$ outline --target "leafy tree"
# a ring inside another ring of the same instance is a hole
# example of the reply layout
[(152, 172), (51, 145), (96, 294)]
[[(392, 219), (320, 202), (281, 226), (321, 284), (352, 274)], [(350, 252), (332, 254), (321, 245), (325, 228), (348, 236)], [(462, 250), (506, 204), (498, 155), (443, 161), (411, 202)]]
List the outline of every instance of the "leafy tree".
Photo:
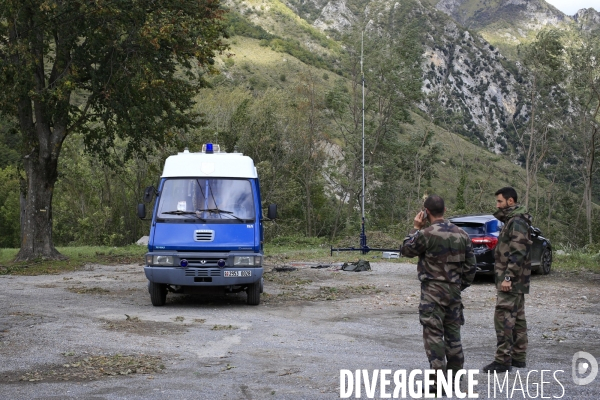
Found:
[[(296, 129), (292, 115), (290, 94), (281, 90), (270, 88), (251, 99), (245, 98), (230, 117), (228, 139), (234, 138), (237, 150), (252, 158), (256, 165), (261, 181), (261, 194), (263, 205), (274, 203), (280, 204), (279, 211), (281, 219), (286, 221), (285, 225), (277, 224), (275, 228), (281, 230), (276, 233), (269, 231), (265, 235), (288, 233), (297, 233), (302, 230), (302, 193), (297, 181), (293, 177), (293, 169), (291, 168), (289, 138)], [(281, 232), (286, 229), (290, 232)]]
[[(69, 136), (64, 142), (59, 163), (59, 176), (55, 186), (55, 193), (53, 197), (53, 238), (56, 245), (101, 245), (117, 246), (131, 244), (148, 232), (148, 222), (140, 220), (131, 205), (139, 202), (143, 195), (143, 188), (156, 183), (156, 177), (160, 175), (160, 171), (167, 156), (173, 153), (174, 149), (157, 149), (146, 158), (135, 157), (120, 165), (106, 164), (93, 155), (85, 153), (82, 134), (77, 133)], [(125, 151), (126, 143), (122, 140), (116, 140), (113, 150), (121, 158)]]
[(3, 168), (9, 165), (17, 165), (19, 160), (19, 154), (18, 150), (20, 139), (19, 133), (15, 127), (14, 121), (4, 119), (0, 118), (0, 168)]
[(569, 67), (567, 71), (567, 88), (572, 95), (573, 121), (574, 138), (577, 142), (578, 154), (581, 158), (579, 165), (584, 184), (583, 201), (585, 205), (585, 210), (587, 233), (587, 240), (588, 244), (593, 244), (593, 199), (592, 194), (594, 177), (597, 173), (598, 167), (596, 160), (600, 153), (600, 35), (583, 34), (581, 38), (567, 47), (567, 62)]
[(370, 206), (374, 208), (374, 215), (381, 226), (391, 225), (397, 222), (411, 222), (415, 213), (422, 205), (424, 194), (431, 194), (431, 180), (436, 174), (434, 167), (439, 161), (439, 156), (441, 152), (441, 145), (434, 141), (434, 131), (425, 127), (420, 127), (409, 134), (403, 134), (398, 140), (388, 143), (396, 157), (386, 156), (382, 162), (381, 173), (383, 185), (377, 185), (373, 190), (373, 202)]
[(524, 87), (529, 104), (529, 118), (528, 125), (519, 132), (514, 120), (513, 126), (518, 137), (524, 159), (525, 175), (525, 192), (524, 199), (525, 207), (529, 206), (531, 188), (537, 180), (537, 173), (540, 166), (546, 158), (548, 149), (549, 138), (552, 133), (552, 124), (557, 122), (557, 101), (562, 93), (556, 88), (563, 78), (562, 53), (564, 49), (561, 40), (561, 33), (554, 29), (540, 31), (533, 42), (519, 49), (525, 64), (529, 70), (529, 82)]
[(14, 166), (8, 166), (0, 171), (0, 186), (2, 189), (0, 192), (0, 248), (18, 247), (19, 239), (19, 174)]
[(466, 208), (465, 196), (464, 195), (467, 183), (467, 172), (466, 168), (460, 169), (460, 178), (456, 193), (456, 209), (463, 212)]
[[(196, 146), (200, 143), (212, 142), (220, 145), (222, 150), (229, 152), (233, 152), (239, 139), (239, 135), (243, 134), (243, 130), (234, 130), (232, 127), (236, 114), (242, 111), (252, 98), (251, 92), (246, 89), (236, 87), (232, 88), (227, 86), (216, 87), (203, 89), (198, 99), (195, 110), (202, 113), (207, 125), (196, 129), (192, 129), (190, 133), (197, 135)], [(194, 143), (193, 139), (186, 137), (186, 141)]]
[(318, 89), (320, 81), (308, 70), (300, 75), (300, 81), (296, 88), (294, 96), (294, 104), (292, 116), (295, 128), (290, 131), (286, 139), (290, 163), (293, 169), (292, 175), (302, 189), (303, 202), (302, 206), (306, 236), (316, 236), (323, 233), (322, 223), (326, 220), (327, 212), (322, 211), (325, 200), (322, 172), (326, 157), (325, 149), (328, 145), (325, 134), (324, 101), (324, 96)]
[[(362, 196), (365, 196), (365, 204), (376, 204), (374, 187), (387, 184), (397, 170), (387, 171), (387, 166), (400, 163), (393, 161), (402, 155), (397, 151), (402, 124), (410, 121), (409, 109), (421, 99), (421, 64), (422, 47), (420, 42), (421, 28), (418, 17), (412, 13), (414, 4), (409, 3), (407, 7), (387, 8), (386, 4), (372, 5), (368, 12), (374, 16), (364, 33), (355, 30), (346, 38), (347, 52), (344, 62), (351, 81), (349, 87), (341, 80), (327, 96), (327, 106), (336, 128), (336, 135), (340, 140), (342, 157), (331, 164), (328, 178), (337, 189), (336, 196), (339, 203), (336, 214), (338, 220), (351, 222), (357, 210), (362, 208)], [(363, 114), (364, 119), (365, 153), (365, 192), (362, 191), (362, 144)], [(363, 77), (364, 81), (364, 113), (363, 108)], [(391, 189), (387, 195), (394, 195)]]
[(106, 159), (117, 138), (126, 139), (125, 158), (150, 150), (152, 143), (166, 143), (177, 138), (173, 133), (197, 121), (197, 114), (189, 112), (193, 97), (204, 84), (203, 74), (212, 71), (214, 53), (227, 48), (221, 38), (226, 33), (221, 22), (223, 13), (218, 0), (100, 0), (92, 2), (83, 0), (4, 0), (0, 7), (0, 111), (17, 119), (22, 140), (21, 155), (26, 177), (21, 194), (21, 249), (16, 259), (23, 260), (40, 257), (61, 258), (54, 246), (52, 235), (52, 196), (58, 173), (58, 162), (65, 137), (76, 132), (82, 132), (86, 149)]

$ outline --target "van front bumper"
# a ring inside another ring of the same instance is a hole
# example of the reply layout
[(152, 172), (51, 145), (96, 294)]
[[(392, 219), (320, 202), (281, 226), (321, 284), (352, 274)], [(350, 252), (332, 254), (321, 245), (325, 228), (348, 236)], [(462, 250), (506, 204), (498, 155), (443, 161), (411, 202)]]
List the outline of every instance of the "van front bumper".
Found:
[(169, 267), (157, 266), (144, 266), (145, 274), (148, 280), (155, 283), (183, 286), (240, 286), (255, 283), (260, 281), (264, 272), (263, 267), (218, 268)]

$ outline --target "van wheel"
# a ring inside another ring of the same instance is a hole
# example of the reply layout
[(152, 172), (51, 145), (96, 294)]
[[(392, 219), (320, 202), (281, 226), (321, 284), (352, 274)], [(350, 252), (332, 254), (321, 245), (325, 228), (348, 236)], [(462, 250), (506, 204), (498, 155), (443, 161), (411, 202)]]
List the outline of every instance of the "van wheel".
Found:
[(539, 270), (542, 275), (547, 275), (549, 274), (551, 270), (552, 258), (552, 253), (551, 249), (547, 248), (545, 248), (543, 253), (541, 259)]
[(259, 305), (260, 303), (261, 282), (259, 281), (258, 281), (248, 286), (246, 290), (247, 294), (247, 304), (250, 305)]
[(163, 284), (154, 283), (149, 281), (148, 288), (150, 294), (151, 300), (153, 306), (162, 306), (166, 303), (167, 289), (167, 285)]

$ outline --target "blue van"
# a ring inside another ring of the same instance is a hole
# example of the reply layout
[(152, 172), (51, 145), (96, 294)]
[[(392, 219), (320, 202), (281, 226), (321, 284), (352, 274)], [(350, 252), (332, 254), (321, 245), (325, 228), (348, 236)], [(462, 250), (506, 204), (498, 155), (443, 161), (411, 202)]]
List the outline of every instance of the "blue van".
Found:
[[(156, 194), (144, 269), (152, 304), (159, 307), (165, 304), (167, 292), (182, 293), (194, 293), (203, 288), (218, 287), (230, 292), (247, 291), (247, 304), (258, 305), (263, 288), (263, 222), (259, 181), (256, 168), (252, 159), (240, 153), (230, 153), (220, 152), (218, 145), (204, 144), (202, 152), (192, 153), (187, 150), (167, 158), (157, 191), (153, 186), (146, 189), (144, 201), (149, 203)], [(269, 205), (268, 219), (276, 219), (276, 205)], [(145, 218), (145, 204), (138, 204), (138, 217)]]

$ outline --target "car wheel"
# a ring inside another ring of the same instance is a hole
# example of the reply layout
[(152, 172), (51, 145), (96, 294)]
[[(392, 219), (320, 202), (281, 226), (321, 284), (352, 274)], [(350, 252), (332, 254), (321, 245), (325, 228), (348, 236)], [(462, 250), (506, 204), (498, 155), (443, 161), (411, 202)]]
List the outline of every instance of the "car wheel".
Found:
[(543, 275), (547, 275), (549, 274), (551, 270), (552, 258), (552, 252), (550, 248), (545, 248), (541, 258), (541, 260), (539, 268), (539, 272)]
[(260, 303), (261, 282), (259, 281), (258, 281), (248, 286), (246, 290), (247, 294), (247, 304), (250, 305), (259, 305)]
[(162, 306), (166, 303), (167, 289), (167, 285), (163, 284), (153, 283), (155, 282), (149, 282), (148, 290), (150, 294), (151, 300), (153, 306)]

